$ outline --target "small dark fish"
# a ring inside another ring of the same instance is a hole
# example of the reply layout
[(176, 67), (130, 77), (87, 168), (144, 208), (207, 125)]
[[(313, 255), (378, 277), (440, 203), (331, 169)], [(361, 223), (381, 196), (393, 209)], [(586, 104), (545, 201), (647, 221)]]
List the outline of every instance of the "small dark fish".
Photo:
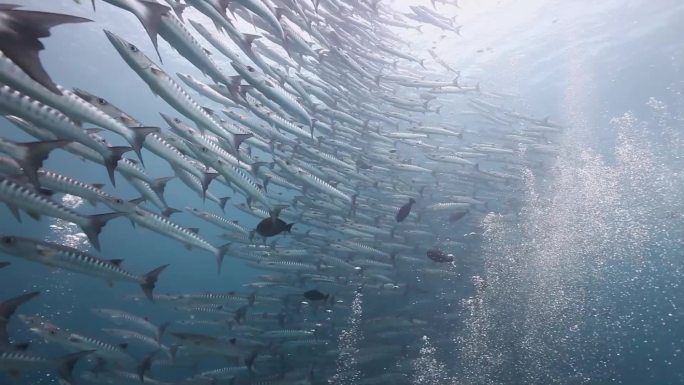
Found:
[(454, 258), (453, 254), (448, 254), (440, 250), (436, 249), (431, 249), (427, 251), (427, 257), (436, 262), (444, 263), (453, 262)]
[(290, 232), (292, 227), (295, 224), (293, 223), (288, 224), (282, 220), (278, 218), (278, 216), (281, 210), (288, 206), (276, 206), (271, 212), (270, 218), (265, 218), (258, 224), (256, 228), (256, 232), (263, 237), (269, 237), (277, 235), (285, 231)]
[(0, 269), (4, 268), (5, 267), (6, 267), (12, 263), (9, 262), (0, 262)]
[(303, 294), (306, 299), (313, 301), (323, 301), (328, 299), (329, 298), (329, 294), (325, 294), (319, 291), (320, 290), (313, 289), (315, 290), (310, 290), (306, 292)]
[(459, 220), (469, 213), (469, 210), (465, 210), (467, 211), (464, 211), (453, 213), (449, 216), (449, 221), (451, 222), (455, 222)]
[(401, 222), (410, 214), (412, 206), (416, 201), (412, 198), (410, 198), (408, 203), (404, 204), (399, 210), (396, 215), (396, 220), (397, 222)]

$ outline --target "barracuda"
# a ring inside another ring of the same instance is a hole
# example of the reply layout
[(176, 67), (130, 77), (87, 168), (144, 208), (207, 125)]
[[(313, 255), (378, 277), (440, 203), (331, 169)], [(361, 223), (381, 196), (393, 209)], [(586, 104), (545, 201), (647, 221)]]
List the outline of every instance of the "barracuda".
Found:
[(236, 221), (230, 221), (224, 218), (214, 214), (195, 208), (186, 208), (187, 212), (195, 216), (215, 225), (219, 227), (233, 232), (237, 232), (244, 235), (249, 235), (249, 230), (242, 226)]
[(125, 270), (120, 267), (122, 260), (117, 259), (111, 260), (104, 260), (73, 248), (52, 243), (22, 237), (3, 235), (0, 238), (0, 250), (8, 254), (43, 264), (47, 266), (61, 268), (91, 276), (102, 278), (110, 284), (116, 281), (125, 281), (139, 284), (150, 300), (159, 275), (168, 265), (164, 265), (141, 276), (135, 275)]
[[(15, 116), (5, 116), (5, 118), (27, 133), (42, 140), (54, 140), (58, 137), (51, 132), (42, 128), (38, 127), (30, 122)], [(128, 178), (136, 178), (144, 181), (148, 183), (153, 183), (153, 180), (139, 167), (135, 161), (125, 158), (121, 158), (117, 165), (116, 171)], [(84, 159), (100, 164), (105, 165), (105, 163), (101, 156), (94, 150), (86, 146), (79, 143), (69, 143), (62, 148)]]
[(286, 340), (291, 339), (304, 339), (312, 337), (314, 334), (314, 332), (310, 330), (271, 330), (265, 332), (261, 334), (262, 337), (270, 339)]
[[(205, 192), (212, 178), (195, 167), (190, 160), (173, 145), (160, 133), (153, 132), (148, 135), (144, 143), (144, 147), (168, 162), (173, 167), (179, 168), (191, 174), (201, 182), (202, 190), (202, 195)], [(104, 99), (80, 89), (75, 89), (74, 93), (87, 102), (99, 108), (105, 113), (115, 119), (129, 126), (142, 126), (142, 124), (134, 119), (124, 112)], [(151, 181), (143, 179), (149, 184)]]
[(169, 347), (160, 343), (157, 339), (141, 334), (137, 332), (128, 330), (113, 328), (101, 328), (102, 331), (122, 340), (136, 342), (145, 347), (151, 349), (156, 349), (160, 350), (164, 352), (170, 357), (170, 351)]
[(298, 180), (308, 186), (324, 193), (341, 199), (347, 202), (352, 206), (352, 211), (354, 208), (354, 198), (349, 196), (322, 180), (316, 176), (309, 173), (300, 168), (295, 166), (288, 161), (284, 161), (276, 160), (276, 163)]
[(350, 249), (363, 254), (370, 256), (378, 257), (389, 260), (393, 257), (390, 254), (378, 249), (372, 247), (365, 244), (360, 243), (349, 240), (341, 241), (341, 244)]
[[(112, 321), (117, 325), (123, 326), (124, 325), (129, 325), (147, 332), (152, 335), (154, 335), (156, 340), (159, 341), (170, 323), (168, 322), (158, 326), (149, 321), (147, 318), (141, 317), (135, 315), (121, 310), (101, 308), (91, 309), (94, 314)], [(152, 298), (153, 300), (158, 296), (153, 293)]]
[(190, 75), (181, 73), (177, 73), (177, 75), (184, 83), (197, 92), (201, 95), (215, 102), (220, 104), (224, 107), (235, 108), (240, 108), (240, 106), (214, 89), (208, 85), (199, 81)]
[(257, 262), (247, 262), (247, 265), (260, 270), (288, 271), (297, 272), (315, 272), (319, 270), (318, 266), (311, 264), (303, 263), (294, 261), (274, 260), (269, 260), (265, 259)]
[(71, 384), (72, 378), (72, 372), (77, 362), (82, 358), (94, 352), (94, 350), (87, 350), (69, 354), (56, 358), (47, 358), (22, 352), (10, 351), (0, 351), (0, 370), (16, 377), (23, 371), (46, 370), (57, 370), (59, 378), (67, 384)]
[(212, 77), (215, 81), (228, 82), (226, 77), (220, 70), (190, 32), (185, 27), (182, 21), (172, 13), (170, 8), (154, 2), (134, 0), (103, 0), (109, 3), (133, 13), (142, 23), (150, 38), (161, 60), (157, 45), (157, 35), (161, 35), (178, 53), (198, 68)]
[(0, 88), (0, 110), (5, 114), (12, 115), (16, 115), (40, 127), (43, 127), (52, 133), (59, 139), (65, 139), (80, 143), (96, 151), (101, 155), (108, 172), (112, 184), (114, 184), (114, 171), (117, 167), (117, 163), (121, 158), (122, 154), (130, 150), (128, 147), (108, 147), (104, 146), (85, 133), (82, 129), (75, 125), (69, 118), (59, 111), (45, 105), (3, 85)]
[(276, 17), (266, 5), (262, 2), (258, 0), (236, 0), (238, 3), (260, 17), (265, 21), (275, 30), (279, 37), (284, 38), (285, 35), (282, 27), (280, 23)]
[(235, 156), (226, 151), (210, 136), (201, 134), (200, 132), (186, 125), (179, 119), (170, 117), (164, 114), (160, 114), (164, 120), (168, 123), (172, 130), (174, 132), (187, 141), (186, 146), (192, 151), (192, 145), (199, 145), (208, 150), (213, 154), (231, 165), (239, 167), (248, 168), (248, 165), (242, 162)]
[(268, 138), (269, 142), (269, 150), (273, 152), (275, 143), (280, 143), (295, 146), (297, 142), (279, 132), (272, 127), (262, 123), (255, 119), (232, 110), (222, 110), (228, 117), (236, 122), (249, 128), (252, 132), (256, 132), (263, 137)]
[(208, 352), (232, 358), (237, 358), (243, 361), (250, 369), (253, 361), (256, 357), (256, 352), (263, 344), (245, 339), (232, 338), (226, 339), (199, 334), (189, 333), (172, 333), (177, 339), (182, 346), (192, 350), (203, 352)]
[[(271, 114), (279, 116), (289, 116), (289, 114), (278, 104), (267, 97), (251, 85), (239, 85), (238, 89), (242, 98), (246, 100), (250, 105), (258, 107), (268, 111), (268, 114)], [(251, 107), (250, 110), (254, 110), (254, 107)]]
[(248, 205), (251, 205), (252, 199), (262, 203), (268, 210), (272, 207), (271, 203), (263, 191), (263, 187), (257, 185), (245, 170), (230, 164), (226, 163), (215, 155), (211, 154), (209, 149), (205, 146), (200, 146), (190, 145), (191, 150), (194, 152), (196, 156), (206, 164), (214, 168), (228, 181), (234, 184), (245, 194)]
[(433, 160), (446, 163), (466, 165), (467, 166), (474, 166), (475, 163), (461, 157), (453, 155), (434, 155), (426, 154), (426, 158)]
[(107, 37), (129, 66), (146, 82), (153, 92), (161, 97), (179, 112), (195, 122), (198, 126), (208, 130), (224, 139), (231, 145), (231, 148), (236, 154), (240, 143), (233, 134), (227, 131), (216, 122), (178, 84), (161, 69), (157, 66), (135, 46), (114, 34), (105, 30)]
[(444, 203), (436, 203), (425, 207), (424, 210), (429, 211), (462, 211), (470, 209), (473, 206), (469, 203), (455, 202), (448, 202)]
[(220, 273), (223, 260), (230, 244), (227, 244), (217, 248), (212, 245), (192, 231), (173, 222), (166, 217), (146, 210), (132, 203), (123, 201), (121, 198), (106, 198), (103, 202), (113, 209), (123, 213), (132, 221), (157, 233), (179, 241), (188, 249), (195, 246), (210, 252), (216, 257), (218, 270)]
[(15, 217), (19, 218), (18, 209), (22, 209), (37, 218), (42, 215), (58, 218), (78, 225), (84, 232), (93, 246), (99, 251), (100, 245), (98, 237), (99, 234), (108, 221), (123, 214), (120, 213), (113, 213), (84, 216), (68, 208), (54, 202), (34, 191), (30, 188), (6, 178), (0, 176), (0, 201), (4, 202), (12, 211)]
[[(224, 41), (223, 37), (215, 33), (209, 31), (200, 23), (190, 20), (190, 22), (197, 31), (221, 53), (235, 63), (242, 63), (244, 59), (227, 44)], [(251, 46), (254, 41), (261, 37), (257, 35), (247, 34), (241, 33), (233, 29), (227, 29), (229, 36), (242, 51), (246, 55), (259, 67), (266, 72), (270, 74), (268, 65), (257, 55), (252, 51)], [(228, 86), (234, 82), (230, 82), (225, 84)]]
[(100, 202), (104, 193), (101, 188), (105, 185), (99, 184), (87, 184), (70, 177), (54, 172), (46, 170), (38, 170), (38, 180), (40, 185), (51, 190), (59, 191), (63, 193), (80, 197), (88, 201), (93, 207), (98, 202)]
[(311, 140), (311, 131), (308, 132), (301, 127), (286, 120), (274, 113), (256, 104), (250, 103), (250, 110), (258, 117), (274, 126), (277, 129), (285, 131), (298, 137), (299, 138), (307, 140)]
[(251, 66), (246, 66), (237, 62), (231, 62), (231, 66), (248, 82), (266, 96), (271, 99), (283, 108), (287, 112), (297, 119), (302, 123), (312, 127), (313, 124), (312, 119), (308, 112), (286, 92), (268, 80), (264, 74), (259, 72)]

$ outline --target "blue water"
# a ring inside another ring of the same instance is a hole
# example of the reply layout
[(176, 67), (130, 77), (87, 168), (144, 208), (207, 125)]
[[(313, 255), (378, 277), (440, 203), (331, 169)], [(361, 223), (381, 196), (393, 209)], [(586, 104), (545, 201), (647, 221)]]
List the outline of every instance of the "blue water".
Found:
[[(453, 226), (428, 218), (435, 243), (460, 240), (465, 263), (450, 275), (437, 277), (417, 272), (398, 277), (417, 286), (414, 291), (387, 299), (362, 290), (351, 311), (354, 292), (343, 294), (345, 309), (332, 316), (345, 332), (330, 336), (331, 344), (354, 349), (378, 344), (362, 332), (364, 315), (398, 314), (428, 322), (419, 328), (421, 338), (396, 338), (403, 351), (370, 367), (355, 364), (352, 353), (327, 361), (315, 383), (353, 384), (385, 372), (402, 372), (410, 384), (684, 384), (684, 146), (684, 44), (684, 5), (678, 1), (497, 1), (462, 0), (458, 12), (463, 37), (438, 38), (444, 32), (402, 32), (416, 55), (428, 58), (425, 48), (435, 45), (442, 58), (463, 70), (464, 83), (480, 83), (484, 92), (511, 95), (493, 99), (520, 113), (539, 117), (550, 116), (566, 128), (560, 136), (551, 138), (559, 147), (558, 156), (540, 167), (520, 172), (521, 181), (490, 204), (492, 211)], [(158, 113), (179, 116), (128, 67), (104, 37), (103, 28), (124, 36), (154, 59), (152, 45), (134, 16), (99, 1), (97, 11), (69, 0), (19, 0), (27, 8), (61, 12), (92, 18), (95, 23), (56, 28), (41, 56), (50, 75), (66, 88), (78, 87), (104, 97), (146, 125), (166, 126)], [(40, 315), (76, 333), (118, 343), (100, 329), (113, 326), (90, 311), (97, 307), (122, 309), (159, 323), (182, 318), (173, 308), (130, 298), (142, 294), (135, 284), (118, 283), (111, 287), (105, 282), (2, 255), (0, 260), (13, 263), (0, 271), (0, 300), (38, 289), (42, 295), (21, 307), (20, 313)], [(142, 273), (168, 262), (155, 293), (250, 291), (242, 285), (255, 281), (260, 274), (229, 253), (219, 276), (213, 255), (200, 249), (187, 250), (180, 244), (121, 218), (109, 222), (100, 237), (103, 258), (123, 258), (128, 271)], [(5, 207), (0, 207), (0, 232), (47, 240), (94, 252), (75, 226), (48, 218), (36, 221), (25, 215), (19, 224)], [(102, 167), (55, 150), (45, 167), (90, 183), (105, 183), (104, 191), (130, 200), (139, 194), (118, 174), (116, 189), (110, 185)], [(164, 195), (169, 206), (182, 209), (189, 206), (224, 215), (213, 202), (204, 203), (177, 179), (170, 181)], [(435, 122), (457, 122), (475, 130), (483, 120), (460, 115), (465, 99), (446, 97), (441, 116), (426, 115)], [(15, 318), (9, 328), (13, 341), (32, 341), (31, 350), (49, 357), (65, 353), (59, 346), (42, 342)], [(160, 50), (166, 73), (183, 72), (202, 79), (203, 75), (160, 38)], [(224, 216), (252, 229), (259, 221), (231, 207), (245, 199), (222, 186), (211, 186), (216, 196), (232, 196)], [(200, 235), (214, 244), (222, 244), (221, 231), (182, 211), (172, 219), (187, 227), (200, 227)], [(172, 176), (173, 169), (144, 149), (145, 171), (153, 177)], [(195, 374), (189, 368), (153, 368), (150, 376), (173, 383)], [(17, 384), (57, 384), (54, 373), (25, 373)], [(110, 211), (103, 205), (93, 206), (60, 195), (61, 203), (88, 214)], [(5, 120), (0, 120), (1, 137), (19, 141), (33, 140)], [(213, 357), (199, 363), (198, 371), (226, 366), (227, 362)], [(419, 151), (400, 144), (399, 151), (419, 165)], [(133, 347), (130, 353), (140, 359), (148, 350)], [(399, 9), (421, 1), (394, 1)], [(124, 145), (123, 138), (105, 135), (113, 144)], [(12, 384), (13, 379), (0, 373), (0, 384)], [(84, 372), (90, 365), (82, 362), (75, 373)], [(219, 62), (222, 69), (232, 73), (229, 63)]]

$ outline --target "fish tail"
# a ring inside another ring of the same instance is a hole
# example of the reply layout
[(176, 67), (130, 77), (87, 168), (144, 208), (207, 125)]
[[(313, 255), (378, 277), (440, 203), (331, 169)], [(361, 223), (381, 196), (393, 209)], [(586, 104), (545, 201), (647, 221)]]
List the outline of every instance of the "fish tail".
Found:
[(228, 242), (217, 249), (217, 255), (216, 253), (218, 271), (219, 275), (221, 272), (222, 264), (226, 253), (227, 253), (230, 248), (232, 242)]
[(250, 133), (241, 134), (243, 133), (240, 134), (233, 134), (233, 139), (231, 144), (235, 152), (234, 156), (239, 157), (239, 148), (242, 143), (246, 140), (254, 136)]
[(143, 165), (144, 167), (144, 163), (141, 152), (146, 136), (152, 133), (156, 133), (160, 131), (160, 127), (151, 127), (144, 126), (140, 127), (129, 127), (130, 133), (130, 137), (127, 139), (132, 148)]
[(229, 197), (221, 197), (223, 198), (219, 198), (219, 200), (218, 204), (222, 211), (223, 212), (225, 212), (225, 208), (227, 201), (231, 198)]
[(0, 346), (5, 345), (9, 345), (9, 340), (6, 328), (12, 315), (15, 313), (18, 307), (40, 294), (37, 290), (36, 292), (32, 292), (8, 299), (4, 301), (0, 302)]
[[(216, 178), (219, 174), (216, 172), (204, 172), (203, 174), (203, 178), (201, 179), (202, 195), (203, 199), (207, 198), (206, 197), (206, 192), (212, 180)], [(223, 206), (222, 209), (224, 208)]]
[(156, 285), (159, 275), (163, 270), (169, 266), (168, 264), (159, 267), (143, 275), (143, 281), (140, 285), (146, 297), (152, 302), (154, 302), (153, 295), (153, 291)]
[(131, 147), (119, 146), (115, 146), (113, 147), (109, 147), (109, 154), (103, 157), (105, 166), (107, 170), (110, 180), (113, 186), (115, 186), (114, 172), (116, 168), (118, 163), (121, 159), (123, 154), (131, 150)]
[(99, 239), (99, 234), (101, 233), (102, 229), (108, 222), (110, 220), (119, 217), (125, 214), (121, 212), (111, 212), (113, 213), (98, 214), (89, 216), (87, 224), (81, 226), (82, 229), (95, 249), (99, 251), (101, 250)]
[(72, 374), (74, 368), (76, 364), (81, 358), (90, 354), (97, 350), (86, 350), (78, 352), (65, 355), (57, 359), (57, 361), (59, 364), (58, 371), (59, 377), (67, 383), (67, 384), (71, 384), (73, 379)]
[(48, 141), (42, 141), (26, 143), (16, 143), (19, 146), (25, 149), (25, 156), (16, 160), (22, 168), (25, 174), (34, 185), (38, 187), (37, 171), (42, 167), (43, 163), (48, 157), (52, 150), (63, 147), (71, 142), (70, 141), (62, 140), (52, 140)]
[(249, 355), (245, 360), (245, 364), (248, 369), (250, 373), (253, 373), (253, 365), (258, 355), (258, 350), (256, 350)]
[(167, 183), (171, 180), (175, 178), (175, 176), (171, 176), (169, 177), (163, 177), (155, 179), (151, 185), (150, 183), (150, 187), (164, 204), (166, 205), (166, 200), (165, 202), (164, 194)]
[(160, 341), (165, 332), (168, 327), (172, 323), (170, 320), (159, 325), (157, 335), (157, 341)]
[(144, 378), (145, 374), (146, 373), (150, 370), (154, 356), (160, 351), (160, 349), (156, 349), (148, 354), (141, 362), (136, 368), (136, 372), (141, 382), (144, 382)]

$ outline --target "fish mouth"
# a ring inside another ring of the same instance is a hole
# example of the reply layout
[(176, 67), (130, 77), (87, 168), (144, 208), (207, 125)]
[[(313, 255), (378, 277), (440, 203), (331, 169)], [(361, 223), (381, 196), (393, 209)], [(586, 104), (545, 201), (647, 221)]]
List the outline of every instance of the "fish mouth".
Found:
[(103, 30), (103, 31), (108, 39), (111, 43), (118, 47), (124, 47), (122, 46), (129, 44), (125, 40), (114, 33), (106, 29)]
[(174, 119), (167, 115), (164, 115), (166, 114), (160, 112), (161, 117), (171, 126), (173, 126), (174, 121), (172, 120)]
[[(131, 56), (129, 53), (129, 48), (132, 46), (139, 50), (138, 48), (121, 37), (114, 33), (106, 29), (102, 29), (108, 39), (117, 50), (124, 56)], [(153, 66), (152, 62), (144, 65), (139, 65), (141, 69), (145, 70)]]

